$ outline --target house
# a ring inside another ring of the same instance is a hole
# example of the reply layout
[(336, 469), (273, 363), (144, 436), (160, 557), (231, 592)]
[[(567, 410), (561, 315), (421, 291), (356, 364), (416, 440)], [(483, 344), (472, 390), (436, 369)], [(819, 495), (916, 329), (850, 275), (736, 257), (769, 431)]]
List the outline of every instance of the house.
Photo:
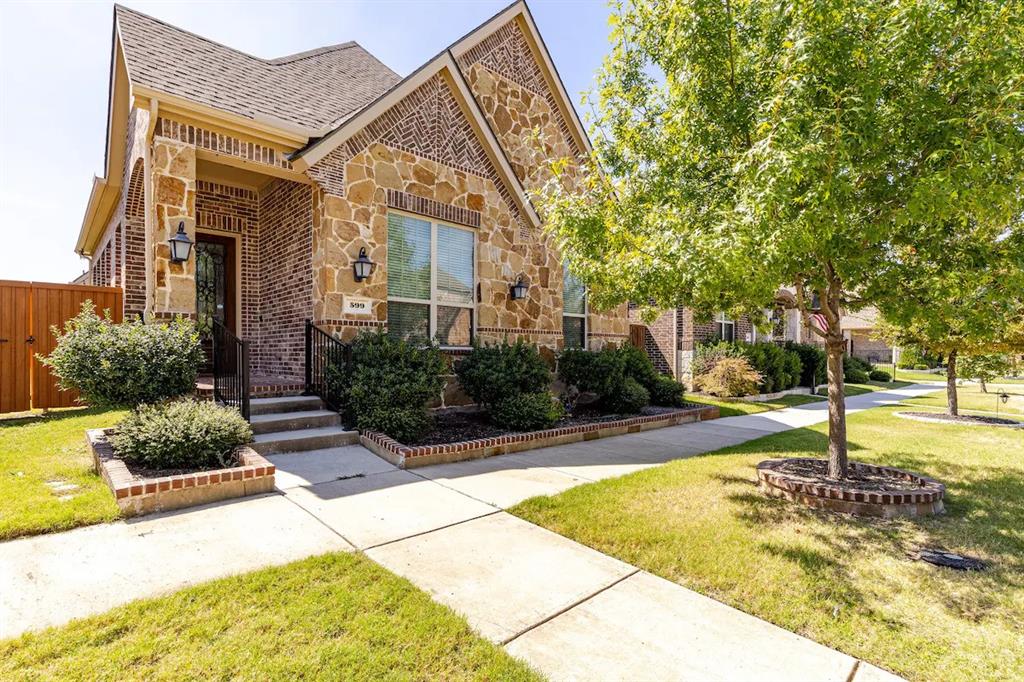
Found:
[[(566, 271), (528, 195), (548, 179), (550, 161), (565, 158), (573, 163), (591, 147), (525, 3), (515, 2), (403, 79), (354, 41), (273, 59), (256, 58), (122, 6), (115, 6), (104, 175), (95, 179), (75, 250), (91, 260), (86, 282), (124, 287), (124, 313), (155, 321), (186, 314), (207, 331), (216, 322), (249, 343), (250, 372), (255, 376), (302, 378), (306, 319), (338, 338), (349, 339), (362, 330), (384, 328), (400, 336), (426, 332), (454, 352), (478, 341), (523, 338), (551, 352), (567, 346), (598, 347), (628, 339), (627, 307), (601, 312), (588, 309), (584, 288)], [(175, 263), (168, 242), (180, 230), (195, 244), (189, 259)], [(373, 262), (370, 277), (355, 277), (355, 262)], [(510, 288), (520, 280), (528, 286), (524, 299), (513, 299)]]

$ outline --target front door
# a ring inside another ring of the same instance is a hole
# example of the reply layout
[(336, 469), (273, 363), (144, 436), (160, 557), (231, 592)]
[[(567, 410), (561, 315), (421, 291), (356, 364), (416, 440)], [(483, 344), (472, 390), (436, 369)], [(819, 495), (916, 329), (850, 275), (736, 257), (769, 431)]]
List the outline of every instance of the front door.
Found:
[(237, 333), (235, 326), (235, 256), (234, 252), (235, 240), (230, 237), (223, 237), (197, 233), (195, 250), (196, 256), (196, 299), (197, 325), (201, 335), (203, 347), (208, 359), (212, 357), (210, 337), (213, 321), (221, 322), (231, 333)]

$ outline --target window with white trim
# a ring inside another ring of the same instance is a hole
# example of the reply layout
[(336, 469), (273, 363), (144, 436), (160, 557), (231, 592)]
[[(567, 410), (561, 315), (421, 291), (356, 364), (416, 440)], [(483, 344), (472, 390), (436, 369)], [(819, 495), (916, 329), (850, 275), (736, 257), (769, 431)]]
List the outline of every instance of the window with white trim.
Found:
[(565, 348), (586, 348), (586, 291), (583, 282), (571, 273), (567, 266), (563, 265), (563, 335)]
[(388, 330), (391, 335), (410, 340), (434, 339), (443, 347), (469, 347), (472, 343), (474, 331), (475, 255), (475, 233), (468, 229), (457, 227), (402, 213), (388, 212)]
[(720, 313), (716, 316), (715, 325), (715, 336), (718, 341), (735, 342), (735, 322), (728, 317), (725, 313)]

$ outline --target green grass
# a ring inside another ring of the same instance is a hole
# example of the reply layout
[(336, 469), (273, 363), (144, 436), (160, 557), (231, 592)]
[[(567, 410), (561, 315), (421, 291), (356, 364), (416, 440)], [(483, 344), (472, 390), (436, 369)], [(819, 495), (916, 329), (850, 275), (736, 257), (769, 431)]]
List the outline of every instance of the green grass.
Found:
[[(945, 373), (941, 369), (939, 374), (928, 370), (917, 370), (897, 368), (893, 380), (917, 383), (922, 382), (926, 383), (933, 382), (945, 382)], [(893, 370), (891, 363), (880, 363), (873, 366), (892, 375)]]
[[(998, 409), (1000, 416), (1011, 418), (1024, 418), (1024, 387), (1008, 385), (1000, 387), (989, 386), (989, 393), (982, 393), (979, 386), (971, 384), (958, 387), (958, 406), (961, 412), (977, 412), (994, 415)], [(948, 406), (947, 394), (944, 389), (922, 396), (904, 400), (904, 404), (929, 408), (944, 409)], [(997, 398), (999, 388), (1006, 391), (1009, 396), (1007, 403), (1003, 403)]]
[(0, 678), (26, 680), (143, 680), (395, 679), (400, 680), (540, 680), (527, 666), (473, 633), (466, 621), (413, 586), (358, 554), (336, 553), (208, 583), (163, 597), (135, 602), (94, 617), (0, 643)]
[[(773, 435), (709, 455), (682, 460), (624, 477), (574, 488), (556, 496), (529, 499), (512, 510), (521, 517), (803, 635), (915, 680), (1024, 680), (1024, 457), (1024, 433), (1002, 429), (913, 422), (892, 416), (893, 408), (883, 407), (851, 415), (848, 422), (851, 459), (888, 464), (937, 477), (948, 486), (947, 514), (938, 517), (884, 521), (816, 511), (762, 495), (756, 485), (755, 465), (763, 459), (782, 456), (825, 456), (826, 425)], [(991, 565), (985, 572), (958, 572), (910, 560), (908, 554), (918, 546), (939, 547), (980, 557)]]
[(760, 413), (822, 401), (820, 397), (808, 395), (787, 395), (775, 400), (767, 401), (733, 401), (717, 399), (710, 396), (688, 394), (685, 398), (687, 402), (719, 407), (720, 417), (734, 416)]
[[(845, 396), (848, 397), (880, 391), (895, 389), (909, 386), (913, 382), (901, 381), (880, 382), (875, 381), (871, 381), (862, 384), (856, 383), (844, 383)], [(821, 387), (818, 393), (820, 395), (827, 395), (827, 388)]]
[[(112, 426), (123, 416), (124, 412), (90, 409), (65, 410), (17, 419), (0, 419), (0, 540), (26, 535), (64, 530), (79, 526), (112, 520), (118, 517), (118, 509), (108, 488), (92, 470), (92, 460), (85, 443), (84, 429)], [(64, 484), (78, 487), (68, 490), (56, 490), (48, 484)]]

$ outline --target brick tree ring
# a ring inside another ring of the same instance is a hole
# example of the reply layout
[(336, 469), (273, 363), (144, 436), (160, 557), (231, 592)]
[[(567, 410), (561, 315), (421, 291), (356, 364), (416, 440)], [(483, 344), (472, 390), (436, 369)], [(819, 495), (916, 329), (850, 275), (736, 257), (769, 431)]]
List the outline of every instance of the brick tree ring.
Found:
[(856, 515), (889, 518), (900, 516), (924, 516), (942, 513), (945, 487), (942, 483), (924, 476), (890, 467), (884, 467), (855, 462), (849, 463), (849, 477), (841, 482), (827, 478), (827, 460), (808, 458), (787, 458), (761, 461), (757, 466), (759, 488), (769, 496), (780, 497), (812, 507)]

